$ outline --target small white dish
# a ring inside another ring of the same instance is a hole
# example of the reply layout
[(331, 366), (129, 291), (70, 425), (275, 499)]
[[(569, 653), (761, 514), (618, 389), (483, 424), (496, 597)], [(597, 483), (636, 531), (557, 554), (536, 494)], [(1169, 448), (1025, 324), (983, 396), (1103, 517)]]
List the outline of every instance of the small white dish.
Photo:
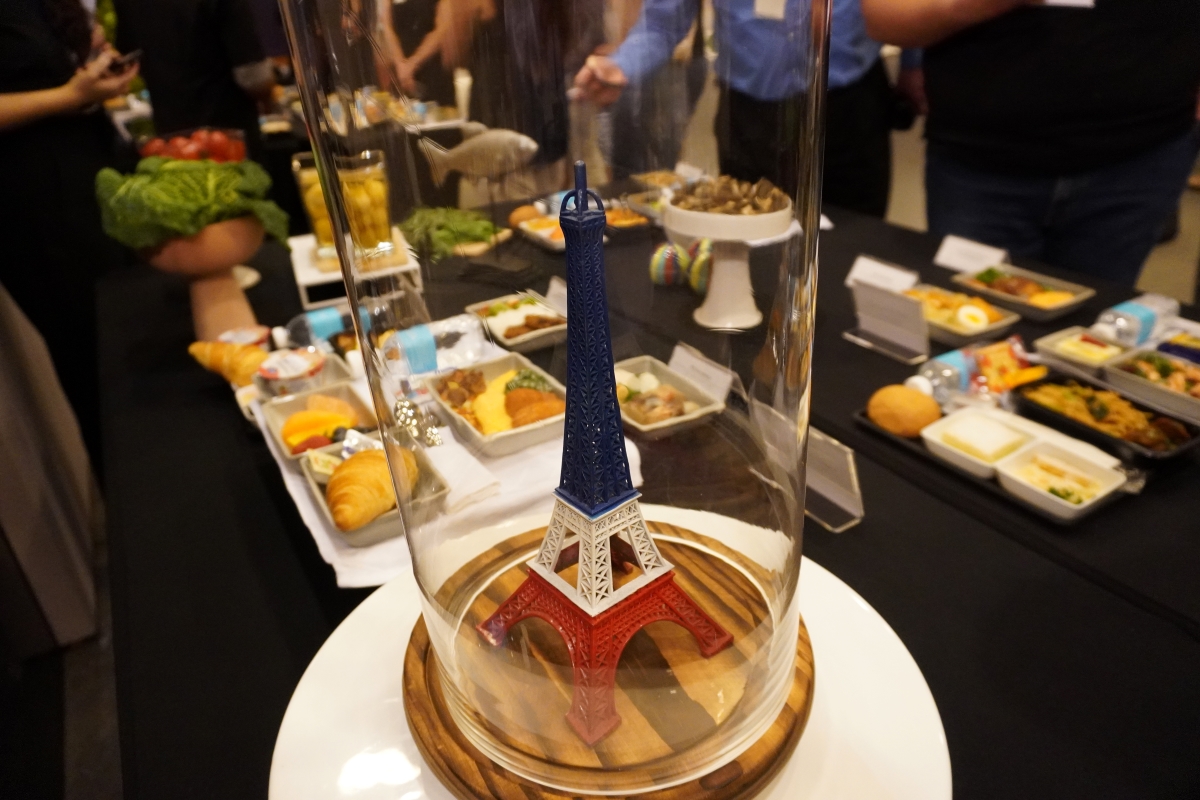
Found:
[[(1065, 340), (1083, 334), (1094, 337), (1098, 340), (1105, 341), (1084, 326), (1074, 326), (1039, 338), (1033, 343), (1044, 364), (1061, 368), (1065, 366), (1067, 372), (1081, 371), (1093, 377), (1099, 377), (1105, 366), (1123, 357), (1129, 351), (1122, 346), (1120, 352), (1107, 359), (1098, 362), (1081, 360), (1059, 350), (1058, 345)], [(1114, 342), (1105, 342), (1118, 347)]]
[[(473, 453), (491, 457), (497, 457), (513, 453), (535, 444), (562, 436), (565, 422), (565, 412), (531, 424), (485, 436), (473, 426), (438, 394), (437, 385), (444, 373), (424, 379), (424, 383), (441, 411), (441, 416), (450, 422), (457, 436)], [(478, 364), (470, 368), (481, 371), (486, 382), (511, 370), (530, 369), (545, 379), (556, 394), (565, 399), (566, 388), (551, 376), (518, 353), (511, 353), (498, 359)]]
[(622, 406), (622, 420), (624, 425), (637, 431), (643, 438), (654, 440), (696, 427), (708, 417), (721, 412), (725, 409), (724, 399), (717, 399), (659, 360), (650, 356), (639, 356), (618, 362), (614, 367), (636, 374), (648, 372), (654, 375), (661, 384), (670, 384), (689, 400), (698, 404), (698, 408), (684, 415), (649, 424), (643, 424), (631, 419)]
[[(1039, 442), (1033, 446), (1024, 448), (998, 462), (996, 466), (996, 475), (1001, 486), (1012, 495), (1062, 520), (1073, 520), (1089, 512), (1091, 508), (1124, 485), (1127, 479), (1125, 474), (1113, 468), (1102, 466), (1075, 453), (1048, 442)], [(1018, 473), (1037, 455), (1053, 457), (1093, 479), (1100, 485), (1095, 496), (1078, 504), (1072, 503), (1034, 485)]]
[(524, 313), (560, 316), (565, 318), (566, 314), (561, 314), (550, 305), (544, 296), (532, 291), (524, 291), (465, 306), (465, 311), (478, 317), (497, 343), (512, 351), (524, 353), (556, 345), (566, 340), (567, 332), (567, 323), (534, 331), (511, 338), (506, 337), (504, 333), (507, 323), (503, 325), (493, 325), (494, 317), (484, 317), (478, 313), (497, 303), (531, 297), (537, 304), (526, 305), (513, 310), (529, 309)]
[[(351, 547), (365, 547), (403, 535), (405, 529), (398, 510), (394, 508), (361, 527), (351, 531), (340, 531), (334, 522), (327, 503), (325, 494), (328, 478), (318, 476), (312, 471), (308, 457), (303, 457), (300, 462), (302, 471), (307, 481), (316, 505), (331, 528)], [(449, 485), (426, 456), (423, 448), (418, 447), (413, 450), (419, 472), (411, 503), (410, 524), (421, 525), (439, 513), (449, 492)], [(316, 451), (341, 457), (342, 443), (335, 443)]]
[(293, 454), (281, 435), (282, 427), (292, 414), (307, 409), (307, 398), (313, 395), (325, 395), (346, 401), (354, 410), (358, 418), (358, 426), (377, 429), (378, 423), (375, 413), (361, 398), (348, 381), (339, 384), (328, 385), (302, 393), (274, 399), (262, 405), (264, 419), (271, 434), (276, 441), (283, 456), (295, 464), (304, 454)]
[(1181, 357), (1142, 348), (1106, 363), (1104, 370), (1104, 376), (1108, 383), (1122, 394), (1132, 400), (1144, 403), (1166, 415), (1172, 416), (1189, 423), (1200, 425), (1200, 400), (1182, 392), (1177, 392), (1134, 373), (1126, 371), (1122, 367), (1137, 360), (1140, 356), (1147, 353), (1188, 364), (1187, 360)]
[(992, 479), (996, 473), (996, 464), (1008, 457), (1022, 452), (1036, 442), (1036, 438), (1013, 426), (1005, 426), (1026, 439), (1015, 451), (994, 462), (987, 462), (948, 444), (942, 438), (947, 428), (961, 421), (976, 417), (998, 422), (992, 415), (982, 413), (975, 409), (966, 408), (941, 418), (922, 429), (921, 436), (927, 448), (937, 457), (973, 476), (985, 479)]

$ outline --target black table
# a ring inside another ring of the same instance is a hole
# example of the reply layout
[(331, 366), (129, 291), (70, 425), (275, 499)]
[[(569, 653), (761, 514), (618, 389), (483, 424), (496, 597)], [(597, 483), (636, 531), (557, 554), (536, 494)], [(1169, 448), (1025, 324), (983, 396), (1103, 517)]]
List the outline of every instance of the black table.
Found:
[[(1112, 510), (1148, 519), (1123, 537), (1117, 528), (1053, 530), (1019, 512), (1001, 512), (961, 500), (972, 488), (913, 465), (854, 427), (849, 417), (873, 389), (908, 372), (841, 340), (850, 302), (839, 281), (859, 251), (918, 267), (926, 264), (937, 242), (849, 214), (831, 213), (839, 227), (823, 237), (813, 416), (819, 427), (857, 447), (867, 506), (865, 523), (840, 537), (808, 526), (805, 551), (860, 592), (895, 628), (926, 675), (946, 727), (957, 797), (1182, 797), (1200, 794), (1200, 645), (1186, 628), (1190, 598), (1185, 586), (1157, 587), (1153, 570), (1184, 572), (1185, 543), (1160, 537), (1171, 563), (1155, 563), (1143, 552), (1132, 566), (1117, 556), (1153, 536), (1152, 525), (1200, 509), (1200, 504), (1164, 481)], [(293, 506), (263, 441), (242, 419), (225, 385), (192, 364), (185, 351), (191, 335), (186, 289), (171, 278), (136, 269), (110, 278), (100, 289), (101, 348), (117, 679), (126, 791), (131, 798), (260, 798), (265, 796), (273, 740), (292, 690), (318, 646), (368, 592), (339, 590)], [(687, 321), (696, 299), (681, 289), (655, 319), (642, 319), (632, 300), (613, 323), (619, 357), (638, 349), (664, 358), (678, 337), (741, 366), (749, 363), (742, 340), (701, 331)], [(265, 281), (249, 293), (262, 322), (280, 325), (299, 309), (283, 251), (267, 247), (257, 260)], [(609, 248), (611, 294), (644, 291), (646, 242)], [(440, 315), (497, 290), (435, 281), (428, 284), (429, 305)], [(1098, 308), (1119, 293), (1102, 291)]]

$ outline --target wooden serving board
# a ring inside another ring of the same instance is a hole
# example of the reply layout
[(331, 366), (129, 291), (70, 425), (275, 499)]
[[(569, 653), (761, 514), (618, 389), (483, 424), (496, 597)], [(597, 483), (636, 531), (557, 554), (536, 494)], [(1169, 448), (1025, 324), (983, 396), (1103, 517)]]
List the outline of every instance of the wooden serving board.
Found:
[[(655, 763), (683, 752), (712, 736), (740, 703), (770, 702), (758, 696), (762, 682), (748, 664), (769, 635), (766, 604), (755, 584), (729, 562), (664, 537), (703, 540), (703, 546), (721, 552), (722, 545), (681, 528), (650, 522), (662, 555), (676, 566), (676, 581), (720, 624), (734, 635), (734, 645), (708, 659), (701, 656), (689, 632), (667, 622), (651, 624), (635, 635), (622, 654), (617, 675), (617, 706), (622, 722), (612, 734), (591, 748), (582, 742), (564, 719), (573, 693), (571, 666), (563, 639), (548, 623), (532, 618), (518, 624), (498, 652), (483, 641), (473, 626), (487, 617), (525, 579), (525, 564), (543, 537), (545, 529), (531, 531), (479, 556), (452, 576), (438, 591), (437, 601), (461, 621), (455, 642), (460, 666), (480, 682), (470, 688), (471, 721), (505, 745), (529, 757), (596, 772), (599, 782), (607, 771), (652, 775)], [(404, 690), (408, 724), (430, 768), (455, 795), (464, 800), (580, 797), (528, 781), (491, 761), (468, 741), (451, 715), (424, 618), (412, 633), (405, 661)], [(790, 755), (806, 724), (812, 700), (813, 664), (808, 634), (801, 621), (796, 651), (794, 680), (786, 703), (767, 733), (736, 760), (699, 779), (674, 787), (635, 795), (650, 800), (749, 798), (761, 790)], [(503, 730), (529, 732), (522, 742), (505, 735)], [(765, 571), (753, 579), (770, 580)]]

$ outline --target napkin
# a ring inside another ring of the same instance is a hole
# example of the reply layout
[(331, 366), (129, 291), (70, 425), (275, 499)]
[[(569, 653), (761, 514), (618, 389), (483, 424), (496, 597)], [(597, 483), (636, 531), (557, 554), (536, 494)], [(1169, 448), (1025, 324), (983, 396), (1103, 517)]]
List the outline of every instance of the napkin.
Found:
[(496, 476), (453, 437), (450, 427), (440, 429), (443, 445), (425, 449), (426, 455), (445, 480), (450, 490), (445, 502), (445, 511), (452, 514), (498, 493), (501, 485)]

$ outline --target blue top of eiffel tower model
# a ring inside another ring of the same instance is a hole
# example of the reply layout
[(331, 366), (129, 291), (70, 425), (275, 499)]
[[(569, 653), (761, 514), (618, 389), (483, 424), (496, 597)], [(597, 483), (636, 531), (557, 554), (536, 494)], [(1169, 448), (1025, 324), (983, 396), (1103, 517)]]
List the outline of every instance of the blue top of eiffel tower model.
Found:
[(568, 295), (567, 371), (566, 415), (561, 479), (556, 495), (593, 519), (639, 495), (633, 487), (625, 448), (620, 408), (617, 399), (605, 283), (603, 241), (606, 219), (600, 196), (587, 189), (585, 165), (580, 161), (575, 164), (575, 190), (564, 197), (559, 218), (564, 233)]

